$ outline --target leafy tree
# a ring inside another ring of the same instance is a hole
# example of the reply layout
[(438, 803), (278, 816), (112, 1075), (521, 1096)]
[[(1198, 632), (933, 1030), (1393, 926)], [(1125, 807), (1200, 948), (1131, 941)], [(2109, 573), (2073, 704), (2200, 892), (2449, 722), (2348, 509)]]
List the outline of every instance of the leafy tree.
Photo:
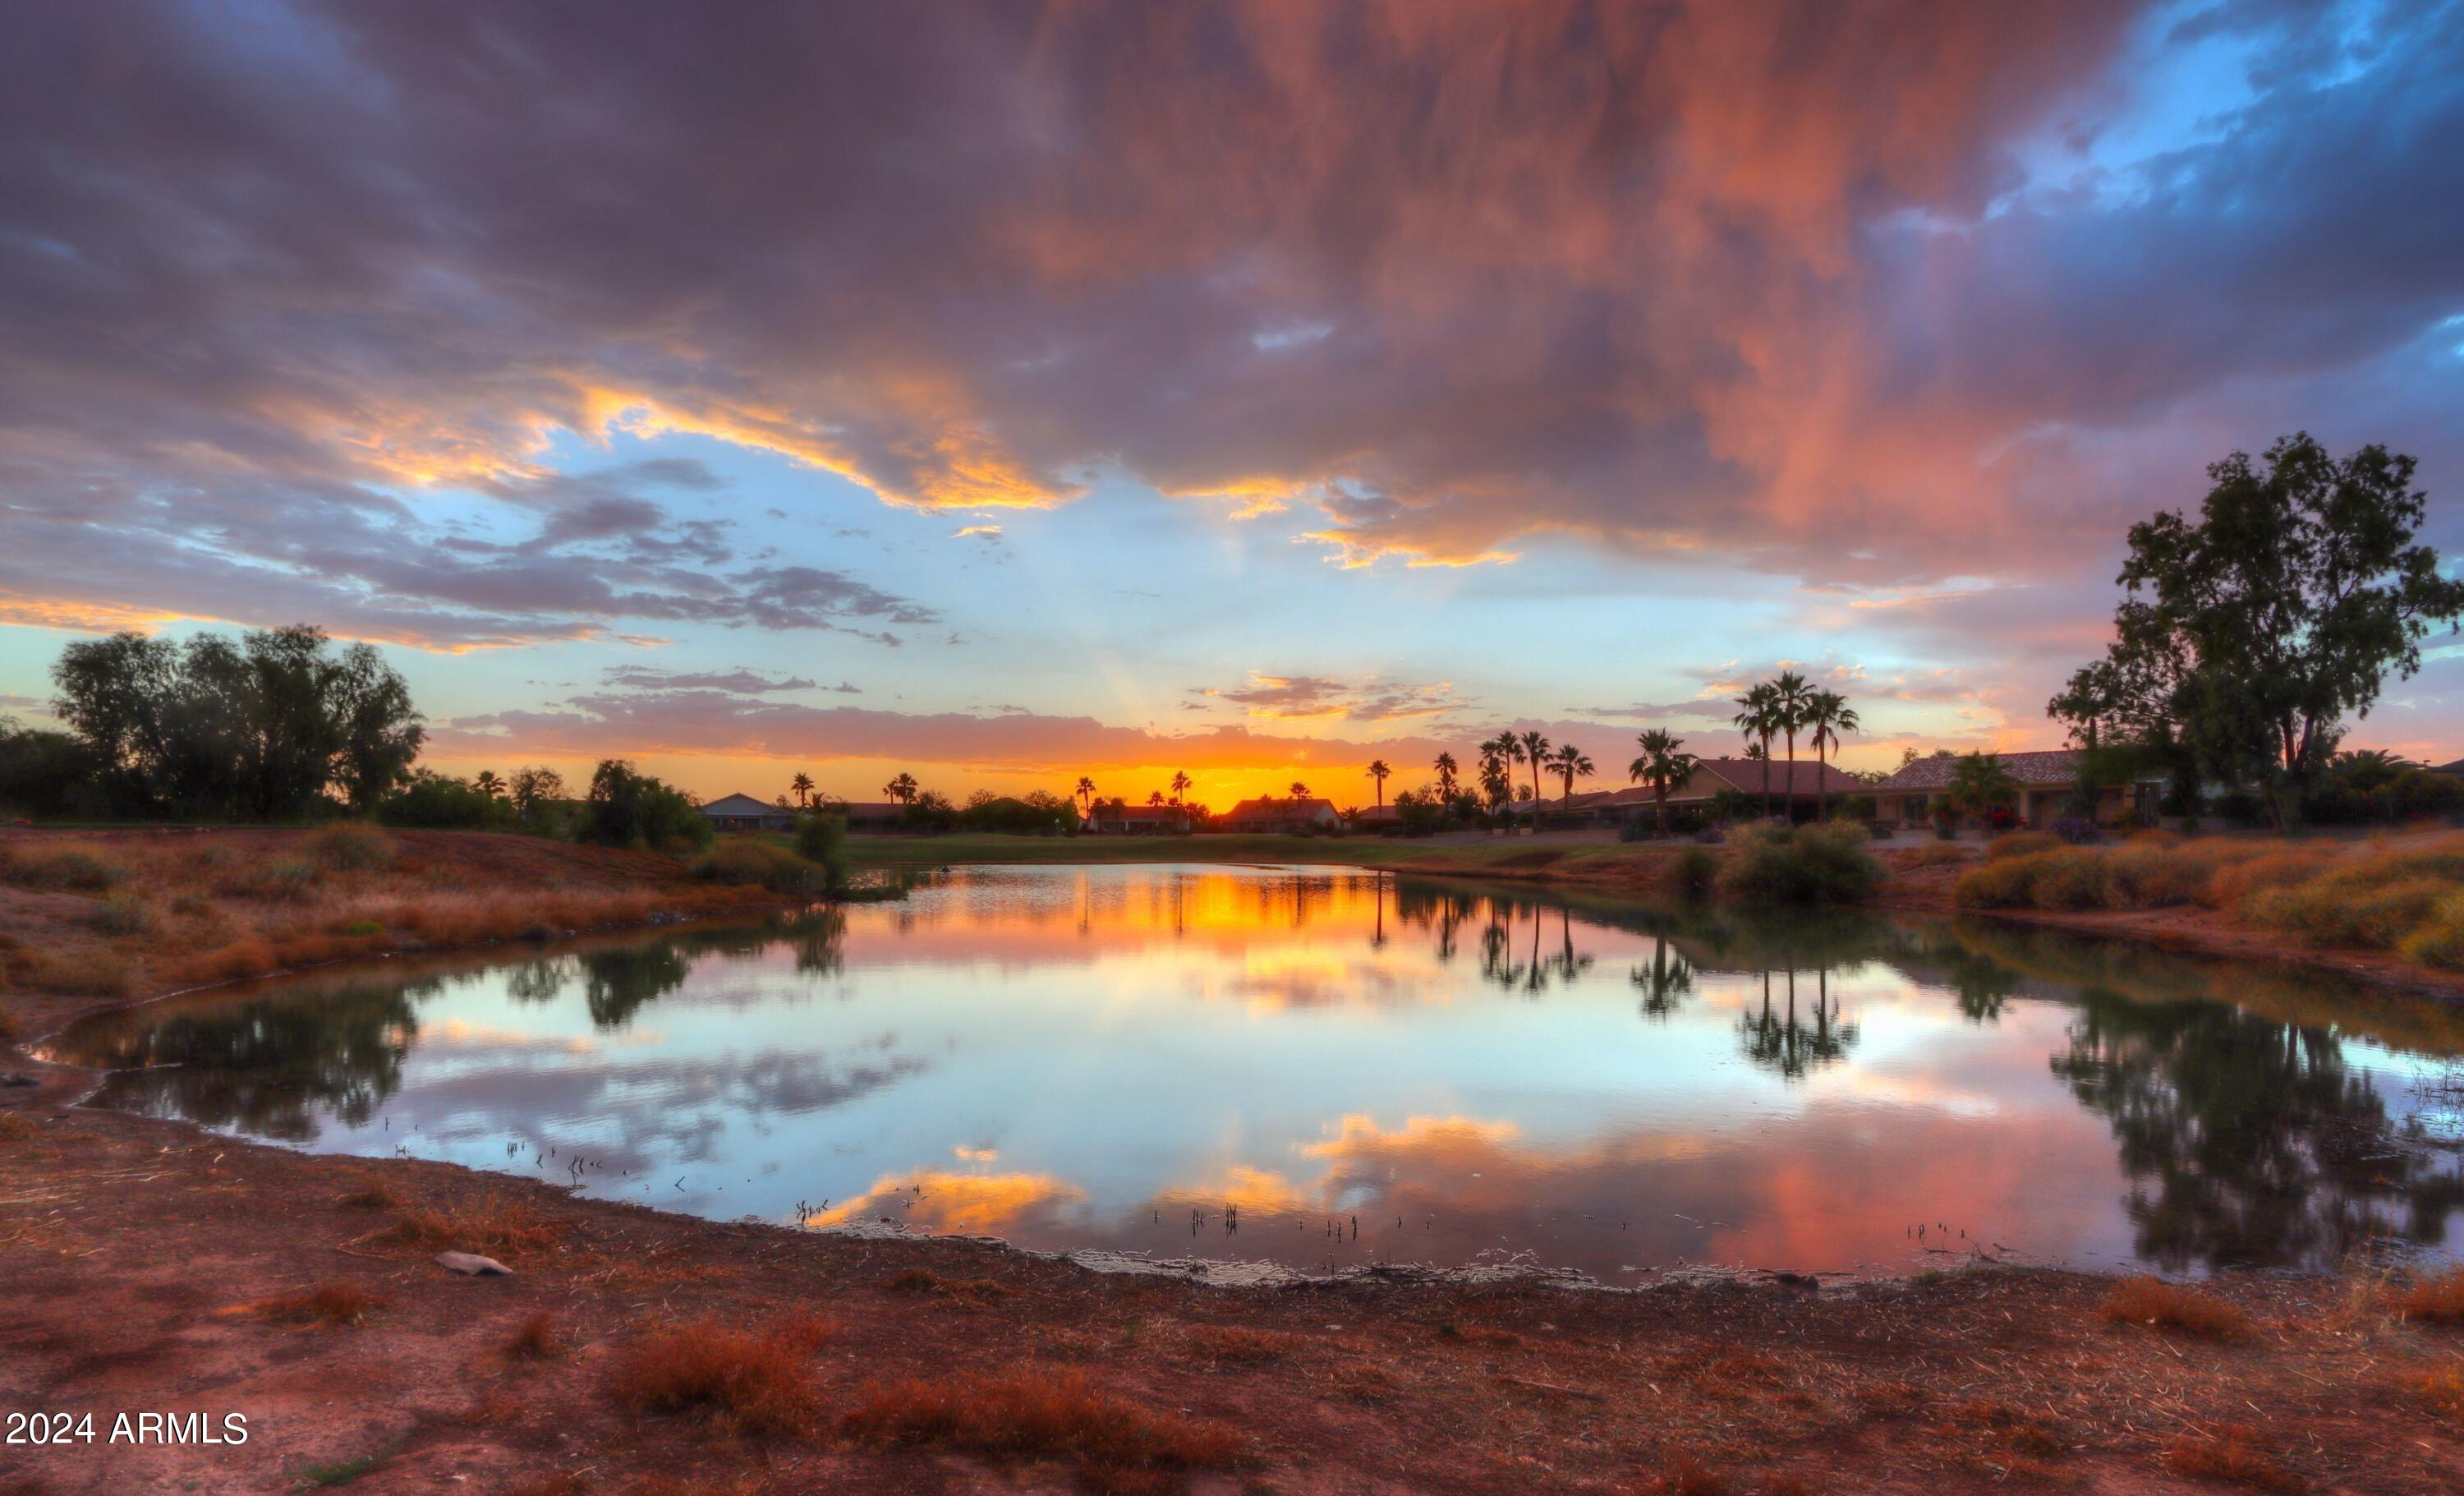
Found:
[(708, 847), (715, 834), (709, 821), (687, 795), (654, 777), (642, 774), (627, 760), (610, 759), (598, 763), (585, 800), (579, 839), (600, 845), (676, 852)]
[(808, 812), (798, 817), (795, 833), (795, 849), (800, 856), (823, 869), (825, 889), (834, 892), (845, 888), (847, 875), (847, 858), (845, 846), (847, 827), (845, 817), (836, 814)]
[(93, 755), (109, 794), (122, 808), (143, 813), (296, 818), (338, 798), (357, 809), (370, 809), (407, 777), (425, 735), (405, 683), (370, 645), (335, 649), (321, 629), (301, 625), (240, 635), (200, 634), (182, 647), (132, 633), (70, 644), (53, 669), (57, 711)]
[(1667, 835), (1667, 797), (1674, 786), (1690, 781), (1700, 762), (1699, 757), (1683, 751), (1683, 740), (1664, 729), (1657, 728), (1639, 734), (1637, 740), (1641, 754), (1629, 764), (1630, 782), (1648, 782), (1653, 788), (1659, 835)]
[[(2425, 495), (2412, 488), (2415, 460), (2372, 444), (2338, 460), (2305, 432), (2277, 440), (2259, 464), (2238, 451), (2208, 469), (2211, 486), (2195, 519), (2165, 511), (2129, 530), (2129, 554), (2116, 581), (2125, 589), (2107, 657), (2079, 671), (2047, 709), (2085, 743), (2118, 733), (2142, 741), (2173, 744), (2207, 778), (2237, 784), (2263, 778), (2284, 788), (2297, 804), (2333, 755), (2348, 715), (2365, 718), (2389, 674), (2408, 678), (2420, 668), (2420, 643), (2434, 623), (2452, 626), (2464, 614), (2464, 582), (2440, 576), (2435, 551), (2414, 540), (2425, 517)], [(2286, 806), (2271, 796), (2271, 812), (2281, 825)]]
[(511, 803), (517, 818), (532, 829), (547, 829), (559, 804), (568, 797), (567, 788), (559, 772), (542, 765), (532, 765), (517, 769), (510, 779), (509, 791)]
[(423, 768), (416, 771), (374, 808), (377, 819), (387, 825), (451, 829), (486, 829), (503, 826), (511, 823), (515, 812), (503, 799), (484, 792), (475, 781), (446, 776)]
[(71, 734), (29, 728), (0, 715), (0, 811), (32, 817), (91, 817), (106, 808), (96, 781), (97, 760), (88, 746)]

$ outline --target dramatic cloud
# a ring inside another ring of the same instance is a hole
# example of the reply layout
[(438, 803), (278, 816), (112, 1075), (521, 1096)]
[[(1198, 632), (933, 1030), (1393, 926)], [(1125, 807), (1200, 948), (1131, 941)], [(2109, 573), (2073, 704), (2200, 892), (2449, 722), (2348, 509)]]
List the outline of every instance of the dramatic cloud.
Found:
[[(537, 464), (552, 432), (688, 431), (770, 449), (852, 477), (896, 504), (966, 510), (1067, 502), (1109, 470), (1264, 517), (1289, 508), (1342, 559), (1476, 562), (1559, 531), (1631, 548), (1716, 547), (1806, 575), (1881, 581), (2042, 570), (2196, 470), (2156, 423), (2201, 407), (2246, 443), (2285, 383), (2312, 382), (2338, 414), (2336, 376), (2399, 354), (2464, 308), (2464, 32), (2453, 6), (2168, 5), (2174, 30), (2123, 0), (1965, 0), (1266, 4), (712, 7), (275, 0), (233, 11), (162, 3), (31, 9), (0, 63), (0, 620), (97, 627), (164, 615), (323, 619), (350, 631), (456, 647), (598, 635), (626, 618), (802, 628), (929, 621), (930, 610), (812, 565), (744, 565), (721, 523), (674, 517), (649, 492), (707, 493), (693, 464), (560, 479)], [(2237, 48), (2239, 84), (2154, 146), (2113, 145), (2149, 56), (2191, 46)], [(528, 536), (452, 535), (425, 496), (458, 488), (540, 516)]]
[(1222, 688), (1200, 688), (1189, 693), (1195, 697), (1219, 699), (1244, 707), (1250, 715), (1265, 718), (1334, 718), (1369, 722), (1442, 715), (1462, 710), (1471, 703), (1446, 683), (1414, 684), (1374, 679), (1353, 683), (1314, 676), (1277, 676), (1254, 672), (1243, 686)]

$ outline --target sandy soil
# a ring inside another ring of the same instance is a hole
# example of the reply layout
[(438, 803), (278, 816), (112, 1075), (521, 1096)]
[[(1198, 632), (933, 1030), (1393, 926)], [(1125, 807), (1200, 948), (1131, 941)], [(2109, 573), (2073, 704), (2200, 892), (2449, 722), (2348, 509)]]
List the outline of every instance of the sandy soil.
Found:
[[(0, 1447), (0, 1492), (357, 1490), (518, 1492), (1151, 1490), (1251, 1491), (2141, 1491), (2215, 1489), (2219, 1472), (2251, 1490), (2454, 1491), (2464, 1461), (2464, 1331), (2402, 1318), (2373, 1280), (2249, 1276), (2216, 1286), (2251, 1324), (2219, 1337), (2109, 1321), (2103, 1279), (1958, 1264), (1943, 1274), (1893, 1283), (1663, 1282), (1637, 1290), (1361, 1280), (1249, 1289), (1107, 1274), (970, 1242), (858, 1239), (697, 1221), (429, 1162), (317, 1158), (75, 1105), (83, 1076), (4, 1061), (40, 1084), (0, 1088), (0, 1412), (93, 1414), (95, 1441)], [(462, 892), (556, 888), (567, 899), (633, 891), (644, 918), (688, 893), (671, 864), (506, 839), (406, 838), (403, 876), (446, 866)], [(723, 1366), (717, 1406), (642, 1401), (636, 1358), (677, 1326), (712, 1323), (753, 1335), (798, 1313), (820, 1317), (771, 1342), (776, 1398), (748, 1401)], [(247, 1444), (111, 1443), (121, 1412), (244, 1415)], [(0, 926), (24, 950), (90, 939), (67, 895), (8, 891)], [(1042, 1415), (988, 1432), (963, 1417), (892, 1419), (922, 1390), (977, 1410), (1035, 1402)], [(117, 999), (9, 993), (0, 1006), (20, 1036)], [(516, 1274), (467, 1280), (435, 1265), (442, 1246), (491, 1252)], [(279, 1301), (322, 1287), (341, 1323), (300, 1322)], [(169, 948), (140, 960), (139, 991), (184, 959)], [(541, 1357), (512, 1348), (525, 1320), (544, 1313)]]

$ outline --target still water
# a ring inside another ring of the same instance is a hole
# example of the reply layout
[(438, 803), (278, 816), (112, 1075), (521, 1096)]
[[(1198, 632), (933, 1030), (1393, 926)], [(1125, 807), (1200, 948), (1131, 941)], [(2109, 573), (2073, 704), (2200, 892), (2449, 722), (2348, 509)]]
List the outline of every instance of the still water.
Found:
[(61, 1038), (61, 1057), (115, 1067), (100, 1101), (326, 1153), (442, 1158), (710, 1217), (999, 1235), (1029, 1247), (1258, 1259), (1314, 1268), (1385, 1261), (1453, 1265), (1515, 1254), (1606, 1278), (1693, 1262), (1822, 1270), (1941, 1265), (1978, 1250), (2016, 1260), (2197, 1272), (2227, 1265), (2324, 1265), (2360, 1251), (2450, 1258), (2464, 1207), (2457, 1018), (2313, 979), (2010, 926), (1584, 904), (1335, 869), (1142, 867), (962, 870), (884, 904), (753, 931), (655, 936), (176, 1001), (90, 1022)]

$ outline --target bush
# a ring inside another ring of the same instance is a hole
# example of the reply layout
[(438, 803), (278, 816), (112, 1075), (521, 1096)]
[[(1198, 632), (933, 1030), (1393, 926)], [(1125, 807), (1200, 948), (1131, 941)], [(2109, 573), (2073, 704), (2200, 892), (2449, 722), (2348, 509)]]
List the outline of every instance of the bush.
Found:
[(999, 1461), (1070, 1460), (1099, 1478), (1102, 1489), (1155, 1488), (1156, 1473), (1227, 1466), (1239, 1463), (1247, 1451), (1244, 1438), (1226, 1426), (1200, 1422), (1102, 1389), (1077, 1368), (1047, 1368), (900, 1380), (868, 1387), (840, 1422), (844, 1433), (868, 1443), (945, 1448)]
[(2061, 845), (2060, 839), (2050, 833), (2031, 830), (2013, 832), (1997, 837), (1987, 846), (1984, 856), (1988, 862), (2037, 853), (2054, 849)]
[(819, 1408), (809, 1358), (832, 1331), (826, 1321), (798, 1315), (754, 1331), (713, 1321), (675, 1326), (644, 1337), (619, 1356), (609, 1388), (618, 1402), (637, 1411), (656, 1413), (706, 1412), (752, 1435), (788, 1435), (805, 1430)]
[(1881, 821), (1867, 821), (1868, 833), (1871, 839), (1877, 841), (1887, 841), (1894, 835), (1894, 827)]
[(824, 870), (825, 888), (835, 891), (845, 886), (847, 874), (847, 857), (845, 844), (847, 832), (845, 817), (835, 814), (810, 813), (798, 818), (795, 834), (795, 847), (798, 855)]
[(320, 878), (317, 866), (299, 858), (272, 858), (237, 867), (215, 881), (216, 891), (228, 897), (284, 902), (302, 901), (312, 896)]
[(132, 894), (115, 892), (100, 900), (90, 919), (94, 928), (107, 935), (119, 936), (143, 935), (153, 930), (156, 921), (151, 907)]
[(730, 838), (700, 856), (691, 866), (690, 872), (695, 879), (733, 885), (757, 885), (782, 894), (801, 897), (819, 897), (829, 891), (830, 882), (825, 869), (769, 842)]
[(2243, 1335), (2251, 1326), (2247, 1314), (2235, 1305), (2213, 1294), (2143, 1275), (2119, 1282), (2100, 1307), (2100, 1313), (2110, 1322), (2145, 1325), (2217, 1338)]
[(390, 839), (377, 826), (362, 823), (342, 823), (322, 829), (310, 838), (310, 853), (326, 868), (341, 871), (363, 870), (390, 866), (397, 852)]
[(2249, 898), (2244, 914), (2253, 923), (2294, 932), (2314, 944), (2395, 948), (2417, 928), (2430, 921), (2456, 886), (2451, 881), (2419, 877), (2371, 887), (2336, 873), (2304, 885), (2267, 888)]
[(124, 867), (79, 847), (65, 847), (15, 854), (0, 847), (0, 879), (21, 886), (94, 892), (115, 887), (128, 876)]
[(508, 801), (483, 793), (470, 781), (421, 769), (377, 804), (376, 817), (384, 824), (397, 826), (446, 829), (485, 829), (512, 826), (518, 818)]
[(1719, 857), (1703, 846), (1687, 846), (1679, 849), (1672, 861), (1669, 877), (1675, 889), (1688, 898), (1698, 898), (1709, 892), (1714, 886), (1719, 871)]
[(2056, 822), (2054, 833), (2063, 844), (2075, 846), (2093, 845), (2103, 841), (2103, 832), (2092, 816), (2082, 817), (2064, 817)]
[(1969, 862), (1975, 856), (1971, 848), (1953, 843), (1939, 842), (1915, 848), (1910, 855), (1911, 866), (1925, 868)]
[(2399, 950), (2408, 957), (2425, 964), (2445, 969), (2464, 969), (2464, 892), (2451, 894), (2440, 902), (2430, 917), (2400, 942)]
[(1776, 903), (1844, 902), (1865, 897), (1881, 880), (1883, 870), (1862, 829), (1852, 825), (1812, 825), (1796, 827), (1758, 827), (1742, 834), (1717, 877), (1721, 891), (1733, 896)]
[(2051, 910), (2085, 910), (2107, 906), (2109, 882), (2104, 859), (2097, 853), (2057, 847), (2053, 849), (1990, 860), (1961, 875), (1953, 889), (1954, 903), (1964, 908), (2035, 908)]
[(708, 818), (680, 791), (655, 778), (641, 774), (626, 759), (606, 759), (598, 764), (584, 804), (577, 839), (598, 845), (678, 853), (708, 847), (715, 836)]
[(2197, 901), (2204, 906), (2235, 913), (2241, 912), (2254, 896), (2263, 890), (2305, 882), (2326, 871), (2334, 861), (2333, 854), (2323, 849), (2264, 851), (2217, 867), (2210, 875)]
[(2034, 856), (1990, 861), (1963, 872), (1953, 886), (1953, 903), (1962, 908), (1986, 909), (2033, 907), (2035, 862), (2047, 853)]

